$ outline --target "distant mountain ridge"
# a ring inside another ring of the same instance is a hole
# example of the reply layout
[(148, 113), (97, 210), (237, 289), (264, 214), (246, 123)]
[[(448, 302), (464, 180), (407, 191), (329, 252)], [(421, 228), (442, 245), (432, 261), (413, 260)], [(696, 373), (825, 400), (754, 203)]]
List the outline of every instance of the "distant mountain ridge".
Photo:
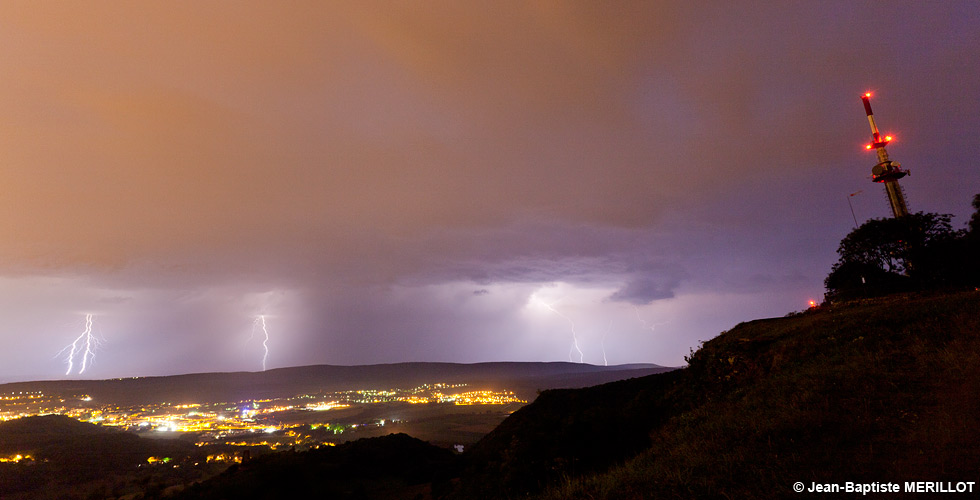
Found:
[(262, 372), (224, 372), (98, 380), (54, 380), (0, 384), (0, 392), (33, 391), (64, 394), (86, 394), (94, 399), (121, 404), (168, 402), (179, 404), (206, 401), (232, 401), (293, 396), (298, 394), (336, 391), (363, 388), (410, 388), (421, 384), (442, 382), (492, 385), (532, 395), (538, 390), (581, 387), (668, 371), (674, 369), (652, 364), (633, 364), (606, 366), (564, 362), (490, 362), (467, 364), (436, 362), (406, 362), (402, 363), (344, 366), (332, 365), (315, 365), (274, 369)]

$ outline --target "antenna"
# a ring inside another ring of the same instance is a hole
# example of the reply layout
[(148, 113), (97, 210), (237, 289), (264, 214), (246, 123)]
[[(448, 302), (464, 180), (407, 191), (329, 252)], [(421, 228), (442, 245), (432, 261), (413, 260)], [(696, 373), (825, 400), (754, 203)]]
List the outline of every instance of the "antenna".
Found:
[(890, 160), (885, 147), (892, 140), (891, 136), (881, 137), (875, 122), (870, 102), (871, 93), (868, 92), (861, 96), (870, 125), (874, 141), (866, 146), (867, 151), (875, 148), (879, 162), (872, 168), (872, 182), (883, 183), (887, 194), (894, 217), (898, 218), (908, 215), (908, 209), (901, 188), (898, 183), (899, 179), (910, 173), (902, 169), (900, 163)]

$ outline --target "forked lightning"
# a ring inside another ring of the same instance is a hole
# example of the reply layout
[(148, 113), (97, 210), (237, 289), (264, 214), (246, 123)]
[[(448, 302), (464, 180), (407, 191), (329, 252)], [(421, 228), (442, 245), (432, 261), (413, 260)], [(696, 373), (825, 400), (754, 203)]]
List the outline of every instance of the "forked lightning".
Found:
[(582, 351), (579, 347), (575, 323), (572, 319), (558, 311), (551, 305), (536, 298), (534, 299), (539, 302), (552, 312), (564, 319), (570, 324), (572, 336), (572, 344), (569, 351), (569, 361), (573, 363), (573, 352), (577, 352), (579, 357), (579, 361), (581, 364), (584, 360), (584, 355)]
[(96, 349), (101, 344), (101, 340), (93, 334), (93, 314), (87, 313), (86, 317), (84, 330), (73, 342), (62, 349), (56, 356), (60, 355), (67, 352), (67, 360), (68, 367), (65, 374), (70, 375), (75, 365), (75, 359), (77, 353), (81, 358), (81, 365), (77, 374), (82, 374), (94, 359)]

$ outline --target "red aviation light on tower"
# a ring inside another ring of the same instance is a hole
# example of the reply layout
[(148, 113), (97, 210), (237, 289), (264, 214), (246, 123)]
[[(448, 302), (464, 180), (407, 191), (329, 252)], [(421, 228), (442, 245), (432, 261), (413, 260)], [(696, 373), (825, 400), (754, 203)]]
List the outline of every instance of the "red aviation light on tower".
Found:
[(867, 150), (884, 148), (891, 140), (891, 136), (886, 136), (883, 140), (880, 135), (874, 119), (873, 112), (870, 103), (871, 92), (867, 92), (861, 97), (873, 135), (873, 141), (870, 145), (866, 146)]
[(884, 146), (888, 144), (893, 141), (894, 137), (889, 135), (884, 137), (884, 139), (874, 143), (866, 144), (865, 147), (866, 150), (872, 150), (878, 147)]
[(908, 171), (902, 170), (900, 163), (890, 160), (885, 146), (892, 140), (892, 136), (881, 136), (877, 127), (870, 103), (871, 92), (865, 92), (861, 97), (863, 104), (872, 133), (873, 142), (865, 146), (866, 150), (876, 150), (878, 162), (872, 169), (872, 182), (883, 183), (894, 215), (897, 218), (909, 214), (901, 189), (898, 184), (898, 180), (907, 175)]

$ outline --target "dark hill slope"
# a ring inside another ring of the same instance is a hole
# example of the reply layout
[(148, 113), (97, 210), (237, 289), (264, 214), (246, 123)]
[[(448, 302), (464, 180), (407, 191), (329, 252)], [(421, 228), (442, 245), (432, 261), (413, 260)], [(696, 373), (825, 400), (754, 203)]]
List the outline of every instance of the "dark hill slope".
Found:
[(24, 447), (37, 447), (52, 442), (56, 442), (69, 437), (100, 435), (105, 435), (111, 432), (109, 429), (92, 424), (81, 422), (72, 418), (59, 415), (46, 415), (14, 419), (9, 421), (0, 422), (0, 453), (20, 450)]
[(281, 499), (285, 498), (382, 499), (389, 500), (423, 498), (431, 494), (433, 489), (447, 488), (449, 479), (458, 473), (458, 457), (448, 450), (434, 446), (403, 434), (392, 434), (388, 436), (358, 440), (333, 447), (324, 447), (304, 452), (285, 452), (265, 455), (240, 465), (234, 465), (219, 476), (194, 485), (176, 494), (177, 500), (216, 499)]
[(33, 456), (40, 460), (47, 460), (76, 465), (80, 462), (96, 462), (119, 461), (137, 463), (142, 462), (155, 451), (157, 442), (141, 439), (135, 435), (83, 422), (61, 415), (47, 415), (27, 417), (0, 423), (0, 455), (19, 453)]
[(507, 497), (515, 494), (536, 491), (561, 477), (591, 472), (637, 454), (651, 445), (648, 430), (663, 423), (666, 416), (672, 413), (676, 405), (666, 396), (680, 381), (683, 369), (663, 374), (614, 382), (589, 388), (545, 391), (531, 404), (515, 412), (465, 454), (470, 465), (460, 498), (482, 498)]
[(788, 317), (743, 323), (703, 345), (683, 370), (579, 390), (548, 391), (509, 418), (466, 453), (470, 464), (457, 491), (457, 498), (516, 498), (545, 489), (544, 498), (766, 498), (799, 496), (791, 490), (795, 481), (831, 483), (885, 481), (975, 481), (980, 471), (980, 292), (895, 297), (831, 306)]
[(52, 491), (66, 491), (74, 485), (97, 479), (133, 472), (151, 456), (183, 457), (197, 451), (193, 444), (174, 440), (144, 439), (132, 434), (83, 422), (61, 415), (26, 417), (0, 423), (0, 457), (18, 454), (29, 456), (33, 459), (21, 464), (0, 463), (0, 498), (21, 494), (21, 498), (61, 498)]

